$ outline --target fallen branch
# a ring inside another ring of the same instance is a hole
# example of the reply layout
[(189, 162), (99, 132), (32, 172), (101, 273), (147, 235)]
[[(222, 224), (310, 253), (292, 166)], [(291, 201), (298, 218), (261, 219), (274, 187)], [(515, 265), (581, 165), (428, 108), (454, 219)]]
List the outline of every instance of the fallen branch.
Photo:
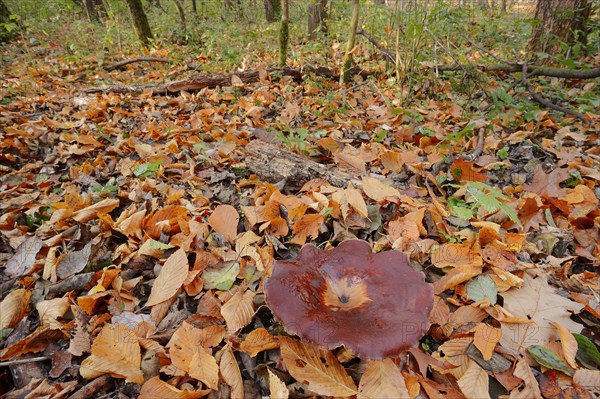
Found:
[[(554, 77), (572, 79), (592, 79), (600, 77), (600, 68), (596, 68), (584, 70), (577, 70), (565, 68), (559, 68), (540, 66), (527, 65), (527, 74), (530, 76), (539, 76)], [(500, 71), (509, 73), (523, 72), (523, 64), (492, 64), (490, 65), (474, 65), (476, 69), (486, 72), (491, 72)], [(440, 71), (464, 71), (465, 69), (472, 68), (472, 65), (455, 64), (450, 65), (438, 65), (436, 68)]]
[(151, 57), (136, 57), (138, 58), (134, 58), (118, 62), (114, 64), (107, 66), (103, 67), (107, 71), (111, 71), (113, 70), (132, 63), (143, 62), (151, 62), (170, 63), (172, 62), (168, 60), (163, 58)]
[(112, 388), (111, 386), (112, 378), (106, 375), (103, 375), (93, 380), (81, 388), (79, 390), (69, 397), (69, 399), (86, 399), (96, 397), (99, 393), (104, 392)]
[(356, 33), (364, 37), (372, 44), (385, 56), (393, 63), (397, 62), (396, 61), (395, 56), (388, 51), (386, 47), (385, 47), (366, 32), (362, 29), (361, 29)]
[(45, 356), (41, 356), (43, 357), (36, 357), (24, 359), (19, 359), (2, 362), (0, 362), (0, 367), (7, 367), (20, 364), (26, 364), (34, 362), (38, 362), (43, 361), (50, 360), (50, 358)]
[(527, 63), (524, 63), (522, 67), (522, 73), (521, 82), (528, 91), (534, 100), (548, 108), (570, 115), (574, 116), (578, 118), (585, 123), (590, 123), (590, 121), (582, 114), (576, 111), (560, 106), (549, 101), (545, 99), (540, 95), (534, 91), (527, 81), (527, 75), (528, 68)]

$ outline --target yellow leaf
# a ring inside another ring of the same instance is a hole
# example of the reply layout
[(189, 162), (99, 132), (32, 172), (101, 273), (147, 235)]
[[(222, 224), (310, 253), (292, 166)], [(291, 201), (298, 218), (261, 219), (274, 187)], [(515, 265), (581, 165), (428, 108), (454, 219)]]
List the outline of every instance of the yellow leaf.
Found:
[(150, 295), (146, 304), (146, 306), (152, 306), (165, 301), (172, 297), (182, 285), (188, 274), (189, 267), (186, 253), (181, 249), (179, 249), (170, 256), (165, 263), (158, 277), (154, 282)]
[(331, 351), (319, 349), (288, 337), (280, 337), (281, 351), (284, 363), (290, 373), (296, 380), (308, 382), (308, 389), (320, 395), (348, 397), (357, 394), (357, 389), (353, 381)]
[(350, 186), (348, 189), (344, 190), (348, 204), (350, 204), (353, 208), (361, 217), (366, 218), (368, 215), (368, 211), (367, 206), (362, 195), (360, 191)]
[(410, 397), (403, 377), (398, 366), (397, 367), (391, 359), (387, 358), (379, 361), (369, 361), (365, 372), (360, 380), (358, 398), (363, 399), (396, 398), (401, 399), (409, 399)]
[(483, 369), (475, 362), (471, 360), (468, 369), (461, 378), (457, 381), (460, 388), (467, 399), (490, 399), (489, 390), (489, 378), (487, 372)]
[(253, 300), (255, 293), (250, 290), (248, 290), (242, 294), (241, 290), (239, 290), (221, 307), (221, 312), (226, 322), (229, 334), (233, 333), (244, 327), (250, 323), (254, 315)]
[(363, 190), (368, 197), (380, 203), (390, 197), (399, 197), (400, 195), (399, 191), (396, 189), (375, 178), (365, 176), (362, 178), (363, 186)]
[(289, 395), (289, 391), (284, 382), (279, 379), (270, 369), (268, 369), (269, 379), (270, 399), (287, 399)]
[(126, 378), (126, 382), (132, 382), (140, 384), (144, 382), (143, 374), (140, 368), (141, 360), (141, 350), (136, 335), (123, 324), (106, 324), (96, 338), (92, 346), (91, 355), (82, 362), (80, 369), (80, 375), (86, 379), (92, 379), (104, 374), (109, 374), (116, 378)]
[(569, 330), (565, 327), (557, 322), (551, 322), (557, 329), (559, 333), (563, 355), (566, 361), (574, 370), (579, 368), (575, 359), (577, 353), (578, 347), (577, 341)]
[(230, 386), (231, 390), (231, 394), (230, 395), (231, 399), (244, 399), (244, 393), (243, 382), (238, 364), (230, 346), (227, 346), (223, 351), (221, 355), (220, 363), (219, 363), (221, 375), (226, 384)]
[(18, 289), (11, 292), (4, 298), (0, 304), (0, 330), (7, 328), (13, 328), (25, 315), (29, 305), (31, 295), (31, 291), (26, 289)]
[(223, 236), (225, 240), (232, 242), (235, 240), (237, 233), (237, 228), (239, 220), (239, 215), (234, 207), (230, 205), (218, 205), (208, 219), (209, 224), (215, 231)]
[(252, 357), (256, 357), (259, 352), (271, 349), (279, 348), (279, 343), (275, 339), (266, 329), (262, 328), (257, 328), (249, 333), (246, 337), (244, 341), (240, 345), (240, 350), (247, 353)]
[(502, 330), (498, 328), (495, 328), (484, 323), (481, 323), (476, 326), (473, 342), (476, 348), (482, 353), (484, 360), (490, 360), (494, 351), (494, 350), (502, 335)]

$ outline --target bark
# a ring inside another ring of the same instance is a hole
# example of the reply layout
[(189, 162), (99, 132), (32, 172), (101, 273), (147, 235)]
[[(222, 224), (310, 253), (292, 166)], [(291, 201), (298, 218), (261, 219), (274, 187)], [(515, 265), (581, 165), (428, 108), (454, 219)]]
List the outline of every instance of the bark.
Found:
[(134, 26), (136, 32), (139, 40), (144, 46), (148, 46), (153, 39), (153, 37), (147, 17), (143, 9), (142, 5), (141, 0), (126, 0), (131, 16)]
[[(0, 0), (0, 24), (6, 24), (12, 26), (14, 23), (17, 27), (19, 26), (18, 22), (10, 19), (11, 13), (9, 9), (5, 3), (4, 4), (4, 0)], [(11, 31), (7, 30), (4, 26), (0, 25), (0, 43), (5, 41), (9, 41), (11, 39), (15, 36), (16, 29)]]
[(281, 0), (264, 0), (265, 14), (267, 22), (274, 22), (278, 20), (281, 16), (282, 10), (282, 5)]
[(285, 67), (287, 60), (287, 53), (289, 41), (289, 0), (281, 0), (281, 7), (283, 10), (281, 17), (281, 23), (279, 37), (279, 63), (281, 67)]
[(183, 5), (180, 0), (173, 0), (176, 6), (179, 15), (182, 28), (184, 32), (187, 31), (187, 27), (186, 20), (185, 11), (183, 7)]
[(327, 13), (327, 0), (313, 0), (308, 7), (308, 32), (310, 41), (315, 39), (315, 32), (319, 31), (323, 33), (328, 33), (328, 28), (326, 23)]
[(544, 52), (552, 55), (556, 55), (562, 52), (561, 42), (571, 46), (577, 43), (586, 44), (586, 27), (591, 11), (592, 2), (588, 0), (538, 0), (534, 18), (541, 20), (540, 24), (534, 27), (529, 44), (529, 50), (532, 52)]
[(4, 2), (4, 0), (0, 0), (0, 23), (9, 23), (11, 22), (10, 17), (11, 13), (10, 11)]
[(360, 0), (353, 0), (352, 7), (352, 17), (350, 27), (350, 31), (349, 36), (346, 47), (346, 53), (343, 60), (342, 65), (340, 76), (340, 84), (346, 83), (350, 81), (351, 76), (351, 72), (353, 61), (352, 51), (355, 45), (357, 29), (360, 15)]
[(101, 18), (107, 15), (106, 9), (102, 0), (84, 0), (86, 13), (90, 22), (94, 22), (95, 23), (100, 22)]
[(196, 14), (198, 13), (197, 10), (197, 0), (192, 0), (192, 9), (195, 15)]

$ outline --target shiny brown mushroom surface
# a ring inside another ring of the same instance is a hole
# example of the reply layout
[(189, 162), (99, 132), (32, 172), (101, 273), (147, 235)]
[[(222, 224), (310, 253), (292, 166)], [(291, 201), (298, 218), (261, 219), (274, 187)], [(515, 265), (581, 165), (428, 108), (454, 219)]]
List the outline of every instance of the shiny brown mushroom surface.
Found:
[(432, 286), (425, 282), (423, 273), (413, 270), (409, 265), (407, 255), (395, 250), (373, 253), (369, 244), (361, 240), (347, 240), (331, 251), (321, 250), (310, 244), (304, 246), (294, 260), (275, 262), (272, 274), (265, 284), (266, 301), (276, 319), (282, 322), (287, 331), (313, 344), (330, 349), (343, 345), (362, 358), (379, 359), (397, 355), (416, 344), (429, 328), (428, 318), (433, 302)]

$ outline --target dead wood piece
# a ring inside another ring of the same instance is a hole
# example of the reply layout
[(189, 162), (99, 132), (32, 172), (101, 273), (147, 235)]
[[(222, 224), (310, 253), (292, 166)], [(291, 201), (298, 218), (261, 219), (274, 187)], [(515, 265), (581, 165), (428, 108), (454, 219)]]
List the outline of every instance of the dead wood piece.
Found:
[[(579, 70), (564, 68), (558, 68), (539, 66), (527, 65), (527, 72), (529, 76), (539, 76), (554, 77), (572, 79), (592, 79), (600, 77), (600, 68), (595, 68), (583, 70)], [(490, 65), (474, 65), (479, 71), (490, 72), (500, 71), (510, 73), (522, 72), (524, 66), (520, 64), (492, 64)], [(458, 64), (453, 64), (451, 65), (439, 65), (435, 67), (439, 71), (464, 71), (473, 66)]]
[(153, 57), (138, 57), (130, 59), (121, 61), (111, 65), (103, 67), (107, 71), (111, 71), (119, 68), (126, 65), (139, 62), (148, 62), (171, 63), (171, 61), (163, 58)]
[(111, 388), (110, 386), (111, 384), (112, 378), (106, 375), (103, 375), (91, 381), (68, 398), (71, 399), (86, 399), (96, 397), (98, 397), (99, 393), (104, 392)]
[(321, 178), (330, 182), (333, 186), (340, 187), (346, 187), (349, 181), (358, 186), (361, 186), (360, 180), (348, 173), (335, 167), (329, 167), (287, 150), (272, 144), (267, 143), (260, 140), (253, 140), (245, 147), (246, 155), (246, 164), (249, 169), (263, 180), (271, 183), (275, 183), (285, 180), (285, 186), (293, 190), (298, 190), (307, 182), (316, 178)]

